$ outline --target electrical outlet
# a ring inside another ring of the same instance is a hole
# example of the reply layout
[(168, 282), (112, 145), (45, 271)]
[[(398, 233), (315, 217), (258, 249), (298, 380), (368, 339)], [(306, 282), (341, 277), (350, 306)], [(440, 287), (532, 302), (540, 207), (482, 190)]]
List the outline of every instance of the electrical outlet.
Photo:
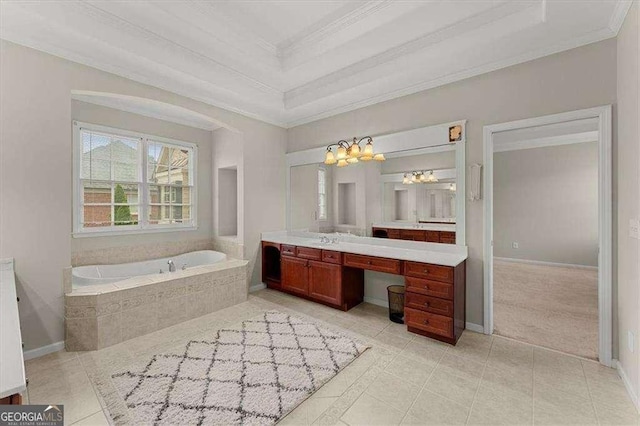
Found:
[(519, 247), (519, 243), (517, 242), (512, 242), (512, 248), (514, 249), (518, 249)]
[(630, 219), (629, 222), (629, 237), (633, 238), (638, 239), (640, 238), (640, 220), (636, 219)]
[(633, 332), (632, 331), (628, 331), (628, 350), (629, 348), (630, 352), (634, 352), (635, 342), (634, 344), (635, 337)]

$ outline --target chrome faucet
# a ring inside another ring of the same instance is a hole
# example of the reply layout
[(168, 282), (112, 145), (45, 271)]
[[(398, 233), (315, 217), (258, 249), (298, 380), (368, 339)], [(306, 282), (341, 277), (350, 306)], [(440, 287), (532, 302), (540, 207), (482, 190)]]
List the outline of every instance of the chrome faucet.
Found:
[(330, 242), (329, 238), (325, 236), (321, 236), (320, 238), (320, 242), (322, 243), (326, 243), (326, 244), (330, 243)]
[(175, 264), (174, 264), (173, 260), (168, 260), (168, 262), (167, 262), (169, 266), (169, 272), (175, 272), (176, 270)]

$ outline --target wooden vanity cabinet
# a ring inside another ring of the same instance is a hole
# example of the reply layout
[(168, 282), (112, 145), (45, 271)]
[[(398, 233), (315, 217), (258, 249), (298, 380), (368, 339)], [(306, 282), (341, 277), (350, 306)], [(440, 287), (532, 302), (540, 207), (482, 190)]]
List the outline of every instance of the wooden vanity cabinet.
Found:
[(339, 306), (342, 305), (342, 267), (336, 264), (314, 261), (309, 261), (309, 296), (313, 299), (322, 301), (330, 304)]
[(302, 295), (308, 295), (309, 291), (309, 275), (308, 270), (309, 264), (309, 260), (288, 256), (283, 256), (281, 260), (281, 267), (282, 275), (281, 288), (286, 291)]

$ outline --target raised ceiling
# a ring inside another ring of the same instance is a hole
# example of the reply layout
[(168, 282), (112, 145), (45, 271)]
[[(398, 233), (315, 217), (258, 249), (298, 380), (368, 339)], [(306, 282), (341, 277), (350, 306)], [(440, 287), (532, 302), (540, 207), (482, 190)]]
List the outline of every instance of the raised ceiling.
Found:
[(139, 1), (11, 1), (1, 0), (0, 5), (0, 38), (37, 49), (275, 124), (288, 127), (441, 85), (543, 56), (616, 36), (631, 2), (599, 0), (583, 1), (550, 0), (514, 1), (459, 0), (453, 1), (323, 1), (316, 0), (282, 1)]

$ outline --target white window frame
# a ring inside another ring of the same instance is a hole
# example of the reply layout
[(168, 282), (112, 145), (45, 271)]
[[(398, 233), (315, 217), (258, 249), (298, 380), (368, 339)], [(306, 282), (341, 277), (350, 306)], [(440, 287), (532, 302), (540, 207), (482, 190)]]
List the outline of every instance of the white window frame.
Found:
[[(318, 195), (317, 199), (318, 209), (318, 221), (324, 221), (328, 220), (328, 205), (327, 188), (326, 169), (323, 167), (318, 167)], [(322, 176), (323, 183), (324, 189), (324, 193), (320, 193), (320, 188), (321, 174)], [(322, 209), (321, 198), (324, 197), (324, 210)]]
[[(180, 230), (198, 230), (197, 221), (197, 161), (198, 157), (197, 144), (121, 129), (77, 121), (73, 121), (73, 230), (72, 234), (73, 238), (84, 237), (107, 236), (167, 232), (174, 232)], [(82, 142), (81, 133), (82, 129), (137, 139), (141, 140), (138, 166), (142, 168), (138, 193), (138, 224), (103, 227), (92, 227), (86, 228), (82, 226), (82, 213), (83, 204), (81, 179), (82, 155)], [(191, 188), (190, 201), (190, 209), (191, 221), (187, 223), (173, 224), (150, 224), (148, 215), (150, 210), (149, 189), (151, 185), (163, 185), (148, 182), (147, 174), (148, 170), (148, 144), (154, 142), (183, 147), (191, 150), (192, 155), (189, 161), (189, 177), (190, 181), (187, 186)]]

